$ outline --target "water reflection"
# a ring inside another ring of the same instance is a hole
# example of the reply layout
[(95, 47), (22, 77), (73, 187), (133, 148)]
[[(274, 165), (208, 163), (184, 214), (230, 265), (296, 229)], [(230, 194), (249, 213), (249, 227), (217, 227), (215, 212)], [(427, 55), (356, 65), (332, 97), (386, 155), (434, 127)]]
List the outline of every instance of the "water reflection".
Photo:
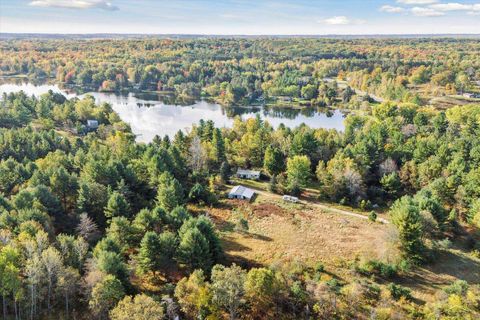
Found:
[[(226, 107), (205, 101), (194, 102), (182, 100), (170, 94), (146, 93), (133, 93), (121, 94), (98, 92), (89, 92), (88, 94), (93, 96), (98, 103), (106, 102), (111, 104), (113, 108), (125, 122), (129, 123), (134, 133), (138, 136), (137, 140), (145, 142), (151, 141), (155, 135), (173, 135), (179, 130), (188, 131), (192, 124), (198, 123), (200, 119), (213, 120), (218, 127), (232, 127), (234, 116), (239, 116), (244, 120), (258, 115), (275, 127), (281, 124), (292, 128), (304, 123), (310, 127), (343, 130), (343, 114), (338, 110), (309, 108), (301, 109), (264, 107), (260, 106), (240, 107)], [(63, 94), (69, 98), (77, 97), (81, 98), (86, 94), (81, 94), (50, 84), (35, 84), (31, 82), (16, 82), (8, 81), (8, 83), (0, 84), (0, 94), (23, 90), (26, 94), (38, 96), (51, 90), (55, 92)]]

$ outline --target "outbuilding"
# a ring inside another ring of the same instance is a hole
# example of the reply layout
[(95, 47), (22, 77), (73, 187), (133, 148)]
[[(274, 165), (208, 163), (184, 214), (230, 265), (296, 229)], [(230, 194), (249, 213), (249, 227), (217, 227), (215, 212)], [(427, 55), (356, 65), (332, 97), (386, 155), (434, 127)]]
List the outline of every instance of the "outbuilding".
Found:
[(230, 199), (237, 199), (246, 200), (250, 201), (254, 196), (255, 195), (255, 191), (249, 188), (242, 186), (236, 186), (231, 189), (231, 190), (228, 195), (229, 200)]
[(237, 178), (245, 179), (258, 180), (260, 179), (260, 171), (249, 170), (243, 169), (238, 169), (236, 174)]

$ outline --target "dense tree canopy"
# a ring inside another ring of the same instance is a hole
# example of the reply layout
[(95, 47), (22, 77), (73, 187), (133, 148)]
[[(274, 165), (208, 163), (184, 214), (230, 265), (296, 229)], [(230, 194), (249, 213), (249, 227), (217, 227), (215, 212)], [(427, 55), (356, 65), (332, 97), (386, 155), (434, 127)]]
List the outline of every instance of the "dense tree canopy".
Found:
[[(12, 40), (0, 42), (0, 73), (6, 75), (26, 74), (35, 78), (54, 78), (61, 83), (107, 91), (127, 89), (155, 90), (174, 92), (179, 99), (188, 100), (208, 96), (222, 104), (244, 104), (276, 98), (302, 99), (306, 103), (317, 105), (331, 104), (337, 100), (348, 104), (353, 92), (352, 88), (391, 100), (417, 103), (422, 101), (421, 96), (440, 96), (444, 94), (462, 93), (470, 89), (475, 80), (479, 80), (478, 40), (470, 39), (352, 39), (193, 39), (146, 39), (131, 40), (100, 40), (96, 41), (56, 40)], [(29, 110), (23, 109), (20, 113), (12, 114), (7, 123), (12, 124), (30, 116)], [(349, 85), (341, 93), (326, 81), (335, 77)], [(52, 115), (66, 120), (67, 108), (57, 108)], [(88, 108), (77, 109), (78, 116), (83, 117), (89, 114)], [(36, 109), (47, 115), (49, 106), (45, 103)], [(423, 90), (412, 90), (419, 87)]]
[[(31, 98), (22, 92), (3, 96), (0, 101), (0, 292), (4, 314), (31, 319), (60, 314), (88, 317), (120, 319), (175, 318), (178, 314), (189, 319), (264, 318), (386, 318), (479, 318), (478, 287), (456, 282), (433, 303), (417, 305), (406, 288), (386, 281), (404, 267), (435, 259), (435, 250), (445, 238), (454, 239), (480, 227), (480, 105), (472, 104), (440, 110), (424, 106), (417, 90), (434, 95), (461, 93), (479, 78), (478, 41), (462, 39), (402, 40), (250, 39), (142, 40), (116, 41), (1, 41), (0, 66), (1, 74), (27, 74), (34, 77), (56, 77), (59, 82), (102, 90), (169, 90), (184, 98), (208, 97), (225, 104), (240, 104), (275, 97), (288, 102), (290, 98), (318, 105), (335, 103), (354, 104), (361, 109), (345, 118), (345, 131), (280, 126), (275, 128), (258, 117), (245, 120), (235, 117), (232, 128), (216, 128), (212, 121), (201, 121), (189, 130), (170, 137), (157, 137), (148, 143), (137, 143), (132, 132), (107, 103), (98, 105), (91, 96), (69, 99), (52, 92)], [(236, 210), (234, 202), (225, 201), (226, 185), (236, 168), (259, 169), (277, 193), (305, 195), (315, 189), (319, 199), (374, 212), (371, 221), (384, 212), (395, 227), (395, 243), (402, 252), (402, 260), (396, 264), (372, 262), (363, 267), (353, 262), (356, 280), (351, 283), (330, 277), (321, 264), (315, 267), (293, 265), (288, 271), (277, 265), (252, 267), (245, 262), (229, 265), (233, 258), (223, 252), (224, 239), (217, 226), (231, 227), (231, 222), (212, 219), (208, 213), (219, 208)], [(355, 102), (353, 89), (365, 91), (391, 101), (370, 103), (374, 97)], [(93, 118), (99, 121), (98, 130), (88, 130), (86, 120)], [(473, 250), (479, 246), (474, 237), (465, 240)], [(381, 284), (373, 282), (378, 275)]]

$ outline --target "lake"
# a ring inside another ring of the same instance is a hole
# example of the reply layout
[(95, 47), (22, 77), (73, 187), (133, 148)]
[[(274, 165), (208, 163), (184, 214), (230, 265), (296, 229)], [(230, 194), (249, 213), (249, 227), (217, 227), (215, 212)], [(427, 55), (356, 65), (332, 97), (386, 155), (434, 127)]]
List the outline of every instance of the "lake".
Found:
[[(232, 127), (234, 116), (240, 116), (243, 120), (259, 115), (261, 119), (267, 121), (275, 128), (282, 123), (286, 126), (292, 128), (296, 127), (303, 123), (313, 128), (335, 129), (340, 131), (344, 129), (344, 114), (338, 110), (318, 110), (311, 108), (301, 110), (290, 108), (269, 108), (260, 106), (242, 107), (224, 107), (220, 105), (202, 100), (187, 106), (165, 103), (162, 97), (156, 94), (140, 94), (130, 93), (125, 95), (113, 93), (89, 92), (95, 99), (97, 103), (109, 102), (122, 119), (131, 126), (133, 133), (137, 135), (137, 142), (149, 142), (157, 135), (161, 136), (168, 135), (172, 136), (179, 130), (188, 130), (194, 123), (198, 123), (201, 119), (214, 121), (216, 127)], [(68, 98), (78, 97), (80, 98), (86, 94), (79, 95), (73, 92), (62, 89), (57, 85), (45, 84), (35, 84), (27, 83), (8, 83), (0, 84), (0, 94), (14, 92), (23, 91), (27, 94), (38, 96), (51, 90), (64, 95)]]

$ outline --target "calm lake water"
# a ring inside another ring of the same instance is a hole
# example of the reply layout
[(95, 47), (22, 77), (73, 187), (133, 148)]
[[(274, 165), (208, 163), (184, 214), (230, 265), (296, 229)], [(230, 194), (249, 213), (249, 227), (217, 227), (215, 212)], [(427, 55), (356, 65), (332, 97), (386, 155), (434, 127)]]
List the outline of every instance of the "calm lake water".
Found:
[[(262, 119), (267, 121), (275, 128), (282, 123), (286, 126), (292, 128), (296, 127), (303, 123), (313, 128), (320, 128), (344, 130), (344, 115), (338, 110), (333, 111), (329, 110), (320, 111), (311, 109), (305, 110), (298, 110), (290, 108), (265, 108), (260, 106), (250, 107), (223, 107), (217, 104), (204, 101), (198, 101), (191, 105), (185, 106), (167, 103), (163, 97), (155, 94), (133, 94), (123, 95), (112, 93), (91, 92), (86, 93), (93, 96), (98, 103), (106, 102), (111, 104), (113, 108), (125, 122), (129, 123), (133, 131), (137, 136), (137, 141), (148, 142), (156, 135), (162, 136), (167, 135), (173, 136), (179, 130), (188, 130), (194, 123), (198, 123), (201, 119), (214, 121), (217, 127), (232, 127), (234, 116), (240, 116), (243, 120), (254, 117), (259, 114)], [(0, 85), (0, 96), (4, 93), (17, 92), (23, 90), (26, 94), (38, 96), (51, 90), (62, 94), (69, 98), (78, 97), (80, 98), (86, 94), (79, 95), (73, 92), (63, 90), (58, 85), (23, 83), (5, 83)]]

